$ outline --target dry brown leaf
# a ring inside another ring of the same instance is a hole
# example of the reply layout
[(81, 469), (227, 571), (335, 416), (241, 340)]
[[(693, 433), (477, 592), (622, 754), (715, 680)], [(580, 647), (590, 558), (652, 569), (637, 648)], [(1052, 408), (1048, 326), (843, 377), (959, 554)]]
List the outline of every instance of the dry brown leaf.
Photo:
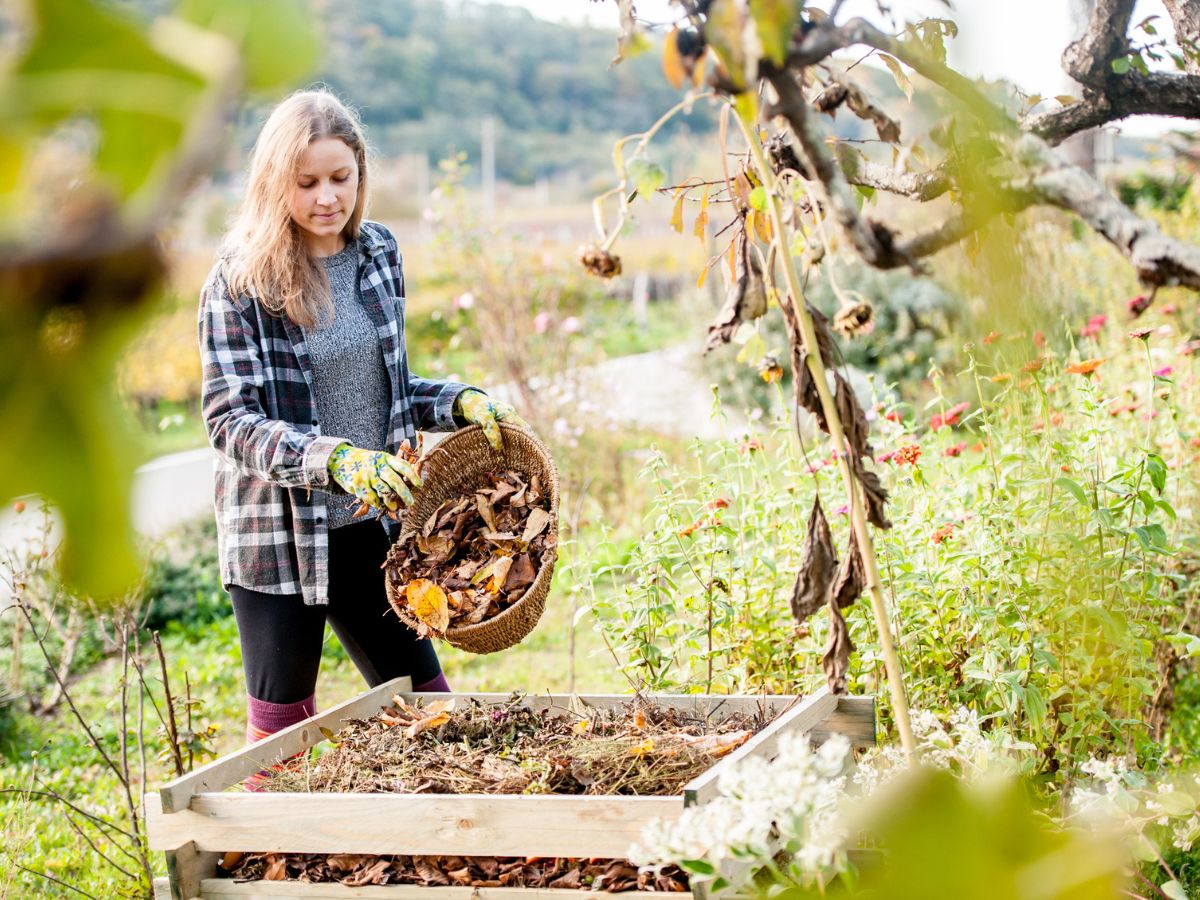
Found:
[(489, 530), (494, 532), (499, 530), (497, 526), (495, 512), (489, 499), (487, 492), (477, 492), (475, 495), (476, 507), (480, 515), (487, 525)]
[(510, 590), (521, 590), (527, 588), (536, 578), (536, 572), (529, 553), (522, 553), (515, 557), (506, 581), (506, 587)]
[(802, 624), (818, 610), (829, 601), (831, 587), (836, 574), (837, 560), (832, 541), (832, 536), (821, 506), (819, 498), (815, 498), (809, 520), (802, 552), (801, 565), (795, 581), (790, 609), (797, 624)]
[(545, 531), (550, 522), (551, 516), (547, 511), (538, 507), (536, 507), (531, 510), (521, 539), (527, 544), (544, 531)]
[(285, 856), (272, 854), (267, 856), (267, 864), (263, 876), (264, 880), (273, 881), (279, 881), (286, 880), (287, 876), (287, 861)]
[(492, 566), (492, 579), (488, 587), (491, 592), (497, 593), (504, 589), (508, 574), (512, 566), (513, 562), (512, 557), (502, 556), (495, 560)]

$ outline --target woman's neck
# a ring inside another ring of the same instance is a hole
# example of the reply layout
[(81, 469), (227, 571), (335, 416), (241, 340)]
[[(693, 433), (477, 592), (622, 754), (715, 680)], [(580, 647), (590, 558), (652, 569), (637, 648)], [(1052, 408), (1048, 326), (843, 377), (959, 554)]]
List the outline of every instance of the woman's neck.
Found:
[(342, 234), (325, 236), (305, 235), (305, 241), (310, 254), (316, 258), (321, 258), (335, 255), (345, 248), (347, 242)]

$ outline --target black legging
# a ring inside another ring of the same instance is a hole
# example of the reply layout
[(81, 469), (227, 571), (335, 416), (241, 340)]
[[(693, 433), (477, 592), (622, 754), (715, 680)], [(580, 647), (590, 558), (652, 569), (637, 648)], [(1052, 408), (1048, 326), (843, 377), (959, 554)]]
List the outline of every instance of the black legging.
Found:
[(410, 675), (415, 686), (435, 679), (441, 668), (431, 641), (419, 638), (401, 622), (387, 602), (382, 565), (389, 547), (388, 535), (374, 520), (351, 524), (332, 530), (329, 536), (329, 605), (304, 605), (300, 594), (268, 594), (229, 585), (240, 638), (248, 695), (272, 703), (296, 703), (314, 694), (321, 655), (326, 618), (360, 673), (372, 687), (398, 676)]

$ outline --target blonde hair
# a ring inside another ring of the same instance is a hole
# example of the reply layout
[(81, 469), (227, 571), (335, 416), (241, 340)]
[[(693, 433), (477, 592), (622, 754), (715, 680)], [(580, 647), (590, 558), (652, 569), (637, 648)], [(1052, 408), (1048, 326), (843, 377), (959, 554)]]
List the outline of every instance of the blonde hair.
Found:
[(348, 241), (358, 238), (367, 198), (366, 143), (361, 123), (352, 111), (328, 90), (316, 89), (295, 92), (275, 107), (254, 143), (243, 204), (224, 240), (222, 254), (227, 263), (226, 277), (233, 295), (252, 294), (271, 313), (286, 315), (292, 322), (309, 328), (322, 321), (331, 309), (330, 288), (323, 268), (313, 258), (288, 207), (301, 157), (312, 142), (329, 137), (340, 139), (353, 151), (359, 170), (355, 208), (341, 235)]

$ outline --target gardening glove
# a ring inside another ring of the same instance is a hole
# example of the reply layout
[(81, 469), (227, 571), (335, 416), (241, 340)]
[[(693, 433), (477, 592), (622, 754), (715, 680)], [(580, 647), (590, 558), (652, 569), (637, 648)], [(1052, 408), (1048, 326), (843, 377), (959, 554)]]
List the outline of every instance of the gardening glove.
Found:
[(479, 391), (468, 389), (459, 394), (454, 403), (454, 413), (471, 423), (481, 426), (487, 439), (493, 448), (498, 451), (502, 450), (502, 437), (498, 422), (504, 421), (527, 430), (531, 427), (519, 416), (511, 405), (503, 401), (494, 399)]
[(364, 450), (343, 442), (331, 453), (328, 463), (329, 474), (339, 485), (367, 506), (394, 512), (402, 505), (407, 506), (413, 503), (412, 488), (422, 487), (422, 481), (415, 467), (407, 461), (385, 452)]

